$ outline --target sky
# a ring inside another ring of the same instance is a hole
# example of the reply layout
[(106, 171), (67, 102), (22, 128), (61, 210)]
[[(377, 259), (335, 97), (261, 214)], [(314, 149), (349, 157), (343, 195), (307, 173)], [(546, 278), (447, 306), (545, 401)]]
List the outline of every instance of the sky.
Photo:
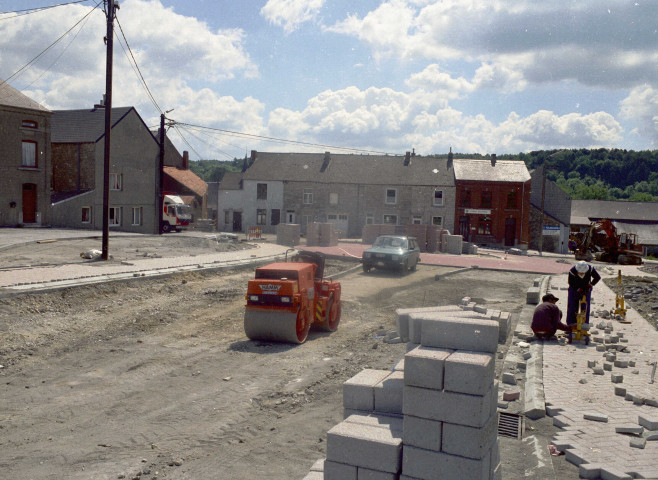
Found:
[[(167, 111), (168, 134), (180, 151), (188, 150), (192, 160), (242, 158), (252, 150), (293, 152), (382, 153), (401, 155), (412, 150), (421, 155), (448, 153), (516, 153), (548, 149), (605, 147), (637, 150), (658, 149), (658, 3), (654, 0), (380, 0), (124, 0), (117, 11), (114, 37), (112, 107), (134, 106), (149, 127), (157, 127), (161, 113)], [(26, 9), (64, 4), (68, 0), (0, 0), (0, 78), (51, 110), (91, 108), (104, 97), (106, 78), (106, 19), (103, 0), (88, 0), (29, 13)]]

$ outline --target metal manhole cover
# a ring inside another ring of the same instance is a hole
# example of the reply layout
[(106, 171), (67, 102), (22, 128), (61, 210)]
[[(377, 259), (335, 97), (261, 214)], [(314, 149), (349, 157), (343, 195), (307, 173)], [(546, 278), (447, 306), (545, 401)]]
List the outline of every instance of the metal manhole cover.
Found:
[(521, 415), (502, 412), (499, 412), (498, 425), (498, 435), (518, 439), (522, 439), (522, 430), (523, 418)]

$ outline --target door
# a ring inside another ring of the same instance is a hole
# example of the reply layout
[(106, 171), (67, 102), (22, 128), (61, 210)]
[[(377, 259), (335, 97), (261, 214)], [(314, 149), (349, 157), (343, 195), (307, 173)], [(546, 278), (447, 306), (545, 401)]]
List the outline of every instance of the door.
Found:
[(515, 242), (516, 226), (516, 218), (507, 218), (505, 222), (505, 246), (514, 246)]
[(274, 226), (278, 225), (280, 222), (280, 210), (278, 209), (272, 209), (271, 212), (271, 225)]
[(462, 216), (459, 220), (459, 235), (463, 236), (464, 241), (469, 241), (470, 237), (470, 217), (468, 216)]
[(234, 210), (233, 215), (233, 231), (236, 232), (241, 232), (242, 230), (242, 217), (241, 212), (235, 212)]
[(23, 214), (23, 223), (36, 223), (37, 194), (37, 186), (34, 184), (23, 184), (22, 198)]

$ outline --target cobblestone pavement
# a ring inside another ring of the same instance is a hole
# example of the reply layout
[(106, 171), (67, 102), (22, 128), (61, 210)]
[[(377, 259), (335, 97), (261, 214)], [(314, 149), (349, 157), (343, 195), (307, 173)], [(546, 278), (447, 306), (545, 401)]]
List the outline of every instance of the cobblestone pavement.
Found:
[[(544, 390), (548, 413), (552, 416), (555, 425), (562, 428), (552, 442), (559, 450), (566, 453), (568, 461), (579, 466), (581, 478), (609, 478), (620, 479), (643, 478), (658, 478), (658, 377), (651, 383), (654, 362), (658, 359), (658, 332), (634, 310), (628, 310), (626, 317), (627, 323), (596, 317), (595, 312), (615, 309), (615, 293), (601, 281), (593, 290), (590, 322), (593, 326), (592, 340), (589, 345), (574, 340), (573, 344), (561, 345), (557, 342), (545, 342), (543, 346), (543, 372)], [(551, 277), (548, 291), (560, 298), (559, 306), (566, 310), (567, 294), (567, 275)], [(607, 336), (603, 329), (597, 327), (602, 321), (613, 328)], [(622, 427), (641, 433), (617, 433), (617, 429)]]

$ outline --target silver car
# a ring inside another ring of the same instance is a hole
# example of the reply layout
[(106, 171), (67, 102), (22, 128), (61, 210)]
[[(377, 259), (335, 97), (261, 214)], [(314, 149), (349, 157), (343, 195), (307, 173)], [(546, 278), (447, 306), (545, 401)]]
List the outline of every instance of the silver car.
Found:
[(403, 274), (409, 270), (415, 270), (419, 260), (420, 252), (416, 238), (396, 235), (382, 235), (376, 239), (371, 248), (366, 249), (363, 253), (362, 260), (363, 271), (367, 273), (373, 268), (382, 269), (391, 269)]

